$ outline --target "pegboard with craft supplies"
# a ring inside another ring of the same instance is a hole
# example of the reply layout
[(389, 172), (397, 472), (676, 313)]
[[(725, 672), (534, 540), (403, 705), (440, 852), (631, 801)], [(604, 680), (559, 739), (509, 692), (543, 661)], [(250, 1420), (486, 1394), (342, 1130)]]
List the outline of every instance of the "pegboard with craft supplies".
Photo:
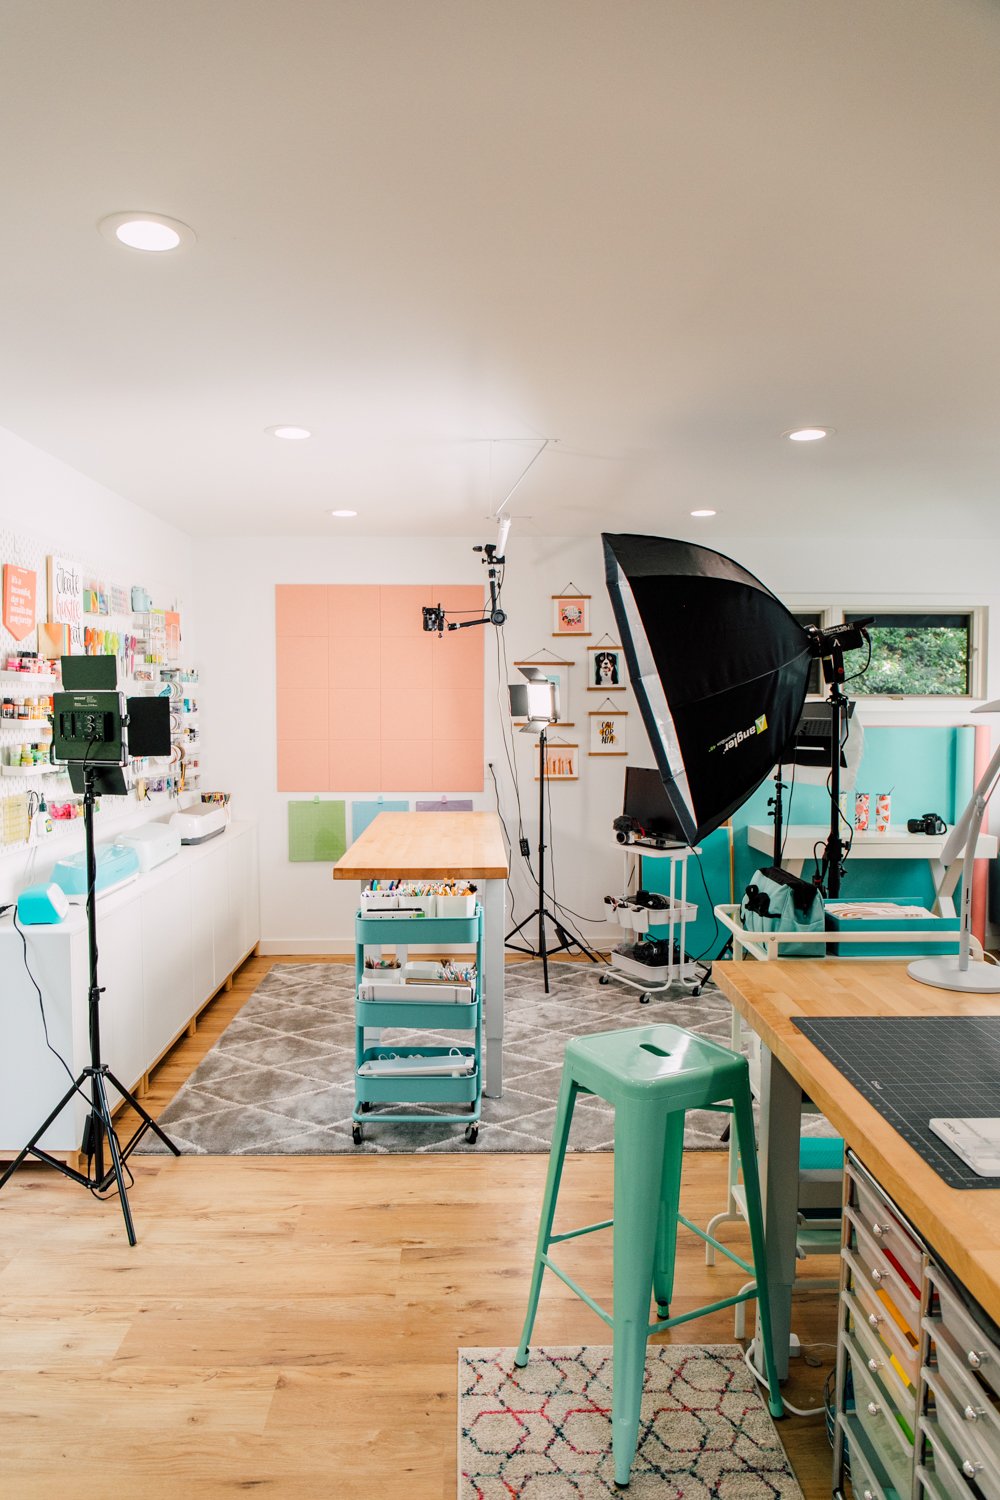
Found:
[(68, 556), (58, 540), (0, 526), (3, 608), (0, 630), (0, 854), (24, 848), (40, 836), (36, 811), (44, 804), (42, 827), (56, 833), (81, 815), (81, 799), (73, 794), (64, 768), (51, 760), (53, 695), (60, 690), (62, 655), (115, 656), (119, 690), (133, 696), (170, 696), (172, 756), (131, 760), (126, 771), (130, 801), (140, 801), (163, 794), (168, 798), (200, 786), (200, 746), (197, 669), (182, 662), (182, 607), (171, 590), (129, 580), (125, 568), (106, 569), (89, 559)]

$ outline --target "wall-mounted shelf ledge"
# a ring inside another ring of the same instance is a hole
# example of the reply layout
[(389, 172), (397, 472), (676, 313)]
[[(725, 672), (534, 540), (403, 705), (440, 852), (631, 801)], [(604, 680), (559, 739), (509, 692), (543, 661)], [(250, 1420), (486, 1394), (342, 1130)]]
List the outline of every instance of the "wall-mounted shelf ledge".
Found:
[(41, 689), (59, 688), (59, 681), (54, 675), (19, 671), (0, 670), (0, 683), (5, 685), (12, 684), (27, 687), (33, 686)]

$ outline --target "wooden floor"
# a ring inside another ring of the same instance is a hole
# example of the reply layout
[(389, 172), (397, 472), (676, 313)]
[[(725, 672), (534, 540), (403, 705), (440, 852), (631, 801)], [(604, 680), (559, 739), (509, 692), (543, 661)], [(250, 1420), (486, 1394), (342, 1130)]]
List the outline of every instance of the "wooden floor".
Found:
[[(389, 1485), (400, 1500), (452, 1500), (456, 1492), (456, 1351), (459, 1346), (514, 1345), (519, 1337), (546, 1157), (488, 1155), (470, 1151), (461, 1157), (191, 1158), (132, 1157), (136, 1180), (130, 1199), (140, 1243), (129, 1249), (116, 1200), (104, 1203), (43, 1167), (23, 1168), (0, 1194), (0, 1408), (4, 1414), (0, 1493), (4, 1500), (49, 1500), (74, 1488), (100, 1499), (128, 1495), (147, 1500), (224, 1496), (250, 1490), (279, 1497), (371, 1500)], [(155, 1075), (146, 1101), (154, 1113), (168, 1100), (274, 960), (252, 959)], [(817, 1406), (833, 1358), (834, 1293), (814, 1290), (797, 1298), (794, 1322), (810, 1360), (796, 1360), (786, 1393), (797, 1405)], [(595, 1153), (568, 1162), (560, 1208), (563, 1228), (610, 1213), (612, 1157)], [(542, 1292), (536, 1343), (607, 1343), (608, 1330), (551, 1276)], [(830, 1496), (831, 1456), (821, 1421), (792, 1418), (779, 1427), (807, 1500)], [(700, 1242), (681, 1234), (677, 1309), (730, 1294), (745, 1277), (727, 1262), (707, 1270)], [(693, 1153), (686, 1157), (682, 1212), (704, 1224), (724, 1199), (725, 1154)], [(596, 1296), (610, 1300), (610, 1236), (598, 1235), (565, 1246), (563, 1262)], [(676, 1332), (676, 1341), (730, 1342), (733, 1325), (728, 1311)], [(833, 1262), (813, 1258), (799, 1284), (836, 1270)]]

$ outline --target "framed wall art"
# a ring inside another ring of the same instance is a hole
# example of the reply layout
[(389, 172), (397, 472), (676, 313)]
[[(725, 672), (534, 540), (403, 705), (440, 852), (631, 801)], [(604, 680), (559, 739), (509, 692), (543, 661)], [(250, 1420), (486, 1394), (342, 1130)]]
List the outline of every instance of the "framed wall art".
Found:
[(600, 691), (607, 692), (623, 691), (628, 687), (623, 648), (619, 645), (610, 643), (587, 647), (588, 665), (587, 685), (588, 691)]
[(590, 596), (570, 590), (552, 596), (553, 616), (552, 635), (562, 637), (571, 636), (586, 637), (590, 635)]
[(609, 706), (588, 713), (589, 729), (588, 756), (624, 756), (628, 754), (627, 741), (627, 728), (628, 714), (627, 710), (616, 709), (609, 699)]
[[(578, 744), (557, 740), (548, 740), (545, 747), (546, 755), (545, 769), (546, 781), (570, 781), (579, 779), (579, 748)], [(533, 747), (535, 782), (540, 779), (540, 768), (539, 745)]]

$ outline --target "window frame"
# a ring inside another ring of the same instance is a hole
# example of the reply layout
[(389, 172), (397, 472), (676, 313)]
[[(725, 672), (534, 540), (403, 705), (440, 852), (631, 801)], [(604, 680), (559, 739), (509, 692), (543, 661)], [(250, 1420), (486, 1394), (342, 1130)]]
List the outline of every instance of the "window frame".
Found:
[[(800, 596), (785, 603), (794, 614), (821, 614), (823, 628), (829, 628), (843, 621), (846, 615), (891, 615), (916, 615), (967, 616), (969, 620), (969, 693), (936, 695), (854, 693), (848, 684), (845, 691), (860, 705), (872, 705), (883, 712), (897, 706), (899, 710), (945, 713), (949, 710), (963, 712), (985, 700), (987, 685), (987, 647), (989, 624), (989, 610), (987, 605), (937, 601), (932, 603), (911, 597), (894, 598), (853, 597), (846, 594), (833, 603), (828, 595), (822, 602), (814, 597)], [(829, 696), (824, 684), (819, 693), (808, 692), (807, 700), (817, 701)], [(848, 673), (853, 669), (853, 654), (848, 660)]]

